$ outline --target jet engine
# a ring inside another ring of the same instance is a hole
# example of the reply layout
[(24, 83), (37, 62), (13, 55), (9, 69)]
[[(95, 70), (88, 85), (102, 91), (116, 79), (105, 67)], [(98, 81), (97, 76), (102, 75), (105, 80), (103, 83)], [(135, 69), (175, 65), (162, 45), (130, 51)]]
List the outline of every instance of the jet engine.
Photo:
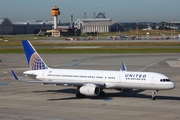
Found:
[(93, 84), (87, 84), (79, 88), (79, 92), (84, 95), (89, 96), (98, 96), (100, 94), (100, 90), (99, 86), (97, 86)]

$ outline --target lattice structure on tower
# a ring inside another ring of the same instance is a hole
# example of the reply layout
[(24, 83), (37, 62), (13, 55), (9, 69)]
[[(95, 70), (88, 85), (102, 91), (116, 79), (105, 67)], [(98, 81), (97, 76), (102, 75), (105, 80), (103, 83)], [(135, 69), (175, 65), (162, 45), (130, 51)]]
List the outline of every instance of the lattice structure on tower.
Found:
[(105, 12), (102, 13), (101, 11), (95, 18), (97, 19), (101, 18), (102, 19), (106, 19)]

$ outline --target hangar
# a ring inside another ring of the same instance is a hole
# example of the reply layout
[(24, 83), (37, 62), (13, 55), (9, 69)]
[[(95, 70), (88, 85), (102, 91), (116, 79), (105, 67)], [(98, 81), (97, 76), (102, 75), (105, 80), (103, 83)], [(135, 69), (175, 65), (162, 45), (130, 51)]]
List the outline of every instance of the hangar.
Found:
[(42, 22), (13, 22), (13, 34), (36, 34), (40, 32), (38, 31), (45, 31), (51, 29), (52, 29), (52, 27), (53, 25), (48, 23)]
[[(77, 19), (75, 22), (75, 27), (78, 27), (76, 28), (81, 29), (82, 33), (93, 32), (101, 32), (99, 33), (107, 32), (122, 31), (123, 31), (123, 25), (116, 22), (113, 22), (110, 18), (106, 18), (105, 13), (99, 13), (98, 15), (93, 18), (87, 18)], [(86, 14), (85, 12), (84, 14)]]
[(21, 22), (10, 22), (12, 21), (8, 18), (4, 18), (0, 19), (0, 34), (3, 35), (18, 34), (36, 34), (40, 32), (38, 31), (44, 31), (52, 29), (53, 24), (49, 22), (43, 21), (37, 21)]
[(7, 18), (4, 18), (0, 19), (0, 35), (2, 35), (7, 34), (5, 35), (9, 34), (13, 34), (13, 23)]

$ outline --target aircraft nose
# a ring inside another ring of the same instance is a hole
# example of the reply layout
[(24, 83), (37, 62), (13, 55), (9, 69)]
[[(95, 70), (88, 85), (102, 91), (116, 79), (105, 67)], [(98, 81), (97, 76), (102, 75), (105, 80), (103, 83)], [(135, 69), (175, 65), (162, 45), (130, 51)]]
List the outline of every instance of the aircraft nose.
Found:
[(172, 81), (171, 84), (169, 86), (170, 89), (174, 89), (176, 87), (174, 83)]
[(176, 87), (174, 83), (173, 84), (173, 89)]

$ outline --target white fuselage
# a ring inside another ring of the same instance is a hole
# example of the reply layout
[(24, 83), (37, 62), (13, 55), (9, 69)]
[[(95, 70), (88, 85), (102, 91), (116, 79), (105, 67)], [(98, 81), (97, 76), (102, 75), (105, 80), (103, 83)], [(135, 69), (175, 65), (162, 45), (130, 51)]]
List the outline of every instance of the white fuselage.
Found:
[(33, 76), (36, 79), (41, 81), (54, 82), (64, 82), (62, 81), (71, 82), (78, 82), (87, 83), (100, 84), (104, 84), (104, 88), (102, 89), (117, 89), (121, 88), (130, 89), (135, 89), (154, 90), (167, 90), (175, 88), (175, 87), (174, 83), (169, 80), (169, 78), (162, 74), (151, 72), (144, 72), (124, 71), (115, 71), (95, 70), (87, 70), (69, 69), (47, 69), (43, 70), (32, 70), (26, 71), (23, 73), (31, 77)]

